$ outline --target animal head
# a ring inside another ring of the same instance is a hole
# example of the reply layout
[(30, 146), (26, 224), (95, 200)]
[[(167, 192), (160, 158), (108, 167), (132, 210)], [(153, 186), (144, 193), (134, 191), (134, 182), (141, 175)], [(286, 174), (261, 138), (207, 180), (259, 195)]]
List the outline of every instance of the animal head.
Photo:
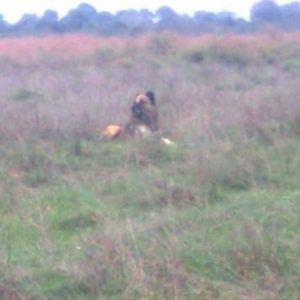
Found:
[(136, 95), (135, 103), (143, 102), (145, 103), (149, 103), (150, 101), (151, 105), (155, 106), (156, 105), (155, 96), (153, 92), (152, 91), (148, 91), (145, 93), (141, 93)]
[(156, 106), (156, 101), (154, 93), (152, 91), (148, 91), (145, 93), (141, 93), (137, 94), (133, 104), (131, 107), (131, 116), (130, 121), (128, 125), (134, 128), (135, 127), (139, 125), (144, 125), (148, 127), (151, 131), (157, 131), (159, 126), (158, 125), (158, 112)]

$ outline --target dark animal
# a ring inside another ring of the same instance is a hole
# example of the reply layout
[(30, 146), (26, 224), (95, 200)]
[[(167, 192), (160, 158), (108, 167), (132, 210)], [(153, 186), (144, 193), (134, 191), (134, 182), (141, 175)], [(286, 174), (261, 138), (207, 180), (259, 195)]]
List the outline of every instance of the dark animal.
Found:
[(125, 128), (125, 131), (130, 134), (133, 135), (142, 128), (143, 128), (152, 132), (158, 131), (159, 127), (159, 120), (158, 111), (156, 105), (156, 101), (154, 93), (152, 91), (148, 91), (145, 93), (141, 93), (137, 94), (133, 104), (131, 107), (131, 114), (130, 119)]
[(127, 136), (134, 136), (139, 135), (143, 137), (149, 136), (153, 132), (158, 131), (159, 127), (159, 120), (158, 111), (156, 105), (156, 101), (154, 93), (151, 90), (146, 92), (137, 94), (131, 108), (130, 116), (129, 120), (125, 126), (113, 125), (108, 125), (102, 132), (102, 136), (110, 139), (113, 138), (117, 138)]

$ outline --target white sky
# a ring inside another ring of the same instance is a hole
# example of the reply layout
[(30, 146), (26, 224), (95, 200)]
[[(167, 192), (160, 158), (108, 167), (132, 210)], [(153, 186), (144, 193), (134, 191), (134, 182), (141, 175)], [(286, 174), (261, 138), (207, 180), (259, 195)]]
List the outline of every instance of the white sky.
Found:
[[(261, 0), (176, 0), (113, 0), (109, 1), (91, 0), (51, 0), (47, 1), (39, 0), (0, 0), (0, 12), (4, 17), (5, 20), (11, 23), (18, 21), (24, 13), (34, 13), (38, 15), (42, 15), (46, 9), (52, 9), (57, 11), (60, 18), (67, 14), (70, 9), (75, 8), (82, 3), (88, 3), (95, 7), (97, 11), (106, 11), (115, 12), (119, 10), (132, 8), (136, 9), (147, 8), (154, 13), (158, 8), (164, 5), (168, 6), (175, 10), (178, 13), (187, 13), (191, 14), (195, 11), (203, 10), (211, 12), (228, 11), (235, 13), (236, 16), (242, 17), (248, 19), (252, 5)], [(293, 2), (295, 0), (276, 0), (277, 4), (281, 4)]]

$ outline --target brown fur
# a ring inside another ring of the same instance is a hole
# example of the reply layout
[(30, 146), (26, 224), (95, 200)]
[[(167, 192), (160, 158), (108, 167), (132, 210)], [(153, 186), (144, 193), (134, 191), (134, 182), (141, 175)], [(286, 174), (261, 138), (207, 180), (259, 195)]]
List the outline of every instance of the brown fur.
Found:
[(123, 128), (121, 126), (117, 125), (108, 125), (102, 132), (102, 136), (108, 139), (112, 139), (119, 138), (123, 133)]

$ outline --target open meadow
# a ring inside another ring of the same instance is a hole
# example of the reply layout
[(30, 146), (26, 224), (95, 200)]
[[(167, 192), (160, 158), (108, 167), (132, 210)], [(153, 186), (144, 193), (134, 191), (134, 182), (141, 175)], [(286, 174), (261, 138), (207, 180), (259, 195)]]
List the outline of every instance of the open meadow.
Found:
[[(217, 35), (183, 36), (168, 32), (132, 38), (104, 38), (86, 35), (70, 35), (0, 39), (0, 296), (4, 300), (50, 300), (55, 299), (90, 300), (255, 300), (300, 300), (300, 33), (284, 33), (270, 29), (257, 35)], [(155, 92), (160, 113), (162, 135), (174, 141), (175, 145), (165, 145), (155, 140), (104, 140), (99, 133), (109, 123), (125, 124), (135, 95), (150, 89)]]

